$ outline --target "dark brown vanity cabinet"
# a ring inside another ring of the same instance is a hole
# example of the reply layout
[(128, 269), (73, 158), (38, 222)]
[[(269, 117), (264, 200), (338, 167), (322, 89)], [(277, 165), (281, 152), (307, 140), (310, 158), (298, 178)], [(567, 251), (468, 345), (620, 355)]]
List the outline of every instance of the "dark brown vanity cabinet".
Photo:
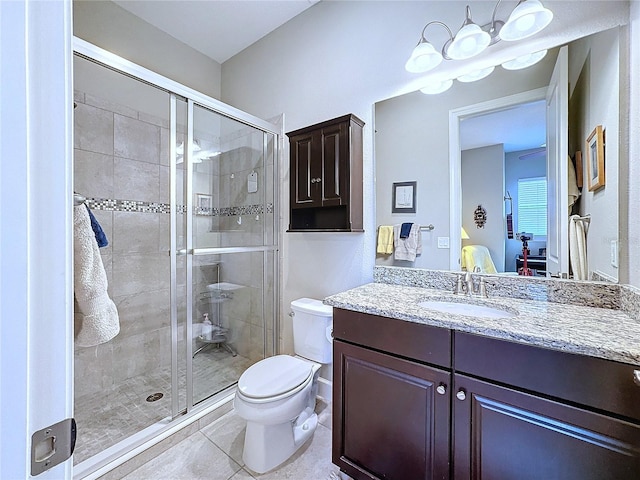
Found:
[(287, 133), (290, 144), (290, 220), (289, 231), (363, 231), (362, 206), (363, 202), (362, 133), (364, 122), (350, 114)]
[(499, 480), (528, 479), (589, 480), (640, 479), (640, 386), (634, 382), (637, 367), (621, 363), (361, 313), (334, 309), (334, 377), (333, 462), (355, 479), (424, 479), (439, 478)]
[(634, 383), (634, 367), (621, 363), (463, 333), (456, 331), (454, 352), (453, 425), (454, 479), (510, 479), (615, 480), (640, 478), (640, 387)]
[[(451, 373), (445, 369), (423, 363), (424, 358), (448, 363), (450, 339), (447, 331), (421, 326), (425, 331), (414, 332), (415, 324), (341, 310), (334, 310), (334, 359), (333, 462), (354, 479), (444, 479), (449, 477), (450, 400), (449, 391)], [(403, 348), (403, 344), (422, 361), (417, 361), (397, 356), (397, 347)], [(434, 330), (434, 337), (429, 335), (430, 330)]]

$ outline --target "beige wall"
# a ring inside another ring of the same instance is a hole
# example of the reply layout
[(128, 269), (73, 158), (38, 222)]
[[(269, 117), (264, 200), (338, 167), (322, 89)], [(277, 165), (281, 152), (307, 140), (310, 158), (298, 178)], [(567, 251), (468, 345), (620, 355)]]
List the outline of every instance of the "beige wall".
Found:
[[(462, 246), (473, 245), (482, 245), (487, 247), (498, 272), (503, 272), (505, 263), (505, 234), (504, 199), (505, 182), (504, 165), (505, 157), (503, 144), (489, 146), (461, 151), (462, 224), (470, 238), (462, 241)], [(480, 228), (474, 223), (474, 213), (479, 204), (483, 206), (487, 213), (486, 224)]]
[[(287, 313), (289, 301), (301, 296), (321, 297), (371, 280), (375, 254), (374, 190), (376, 181), (373, 140), (374, 136), (372, 105), (380, 100), (415, 90), (420, 77), (404, 72), (404, 63), (426, 22), (435, 18), (454, 26), (459, 24), (462, 6), (451, 8), (452, 2), (347, 2), (336, 1), (318, 3), (272, 33), (223, 64), (222, 75), (222, 100), (255, 115), (267, 118), (284, 112), (287, 131), (351, 112), (363, 119), (367, 124), (364, 130), (365, 235), (307, 234), (284, 234), (283, 297), (283, 313)], [(628, 2), (589, 2), (589, 8), (578, 8), (579, 2), (549, 2), (555, 14), (554, 23), (535, 39), (515, 45), (499, 45), (492, 48), (495, 53), (483, 59), (507, 60), (529, 48), (548, 48), (627, 22), (628, 18)], [(284, 332), (283, 343), (286, 351), (291, 348), (290, 321), (284, 314), (281, 318)], [(450, 62), (440, 73), (453, 76), (464, 62)], [(480, 18), (481, 8), (492, 9), (494, 2), (474, 2), (474, 17)], [(283, 191), (288, 192), (288, 166), (285, 165)], [(285, 220), (288, 200), (285, 195), (283, 202)]]
[(220, 99), (221, 65), (215, 61), (142, 20), (110, 1), (74, 0), (73, 5), (73, 27), (74, 35), (148, 69), (217, 99)]
[(617, 282), (619, 276), (618, 268), (611, 265), (611, 241), (618, 241), (619, 227), (618, 219), (619, 165), (619, 143), (620, 139), (619, 116), (619, 70), (619, 43), (620, 33), (619, 29), (612, 29), (571, 43), (569, 49), (571, 85), (572, 89), (570, 103), (569, 155), (573, 156), (576, 151), (581, 151), (586, 162), (586, 140), (597, 125), (601, 125), (605, 131), (606, 142), (605, 165), (605, 186), (595, 191), (588, 191), (588, 174), (585, 163), (583, 170), (583, 185), (580, 200), (580, 215), (591, 215), (587, 241), (589, 279), (592, 272)]
[(640, 216), (637, 209), (640, 204), (640, 153), (640, 103), (640, 1), (632, 1), (631, 5), (629, 41), (628, 53), (630, 62), (629, 69), (629, 83), (624, 85), (624, 92), (628, 89), (630, 101), (628, 107), (628, 114), (620, 123), (628, 122), (629, 130), (628, 142), (629, 148), (628, 162), (620, 176), (621, 182), (621, 194), (628, 202), (621, 201), (621, 216), (626, 236), (621, 247), (621, 262), (628, 264), (628, 283), (640, 287), (640, 255), (637, 250), (637, 246), (640, 245)]

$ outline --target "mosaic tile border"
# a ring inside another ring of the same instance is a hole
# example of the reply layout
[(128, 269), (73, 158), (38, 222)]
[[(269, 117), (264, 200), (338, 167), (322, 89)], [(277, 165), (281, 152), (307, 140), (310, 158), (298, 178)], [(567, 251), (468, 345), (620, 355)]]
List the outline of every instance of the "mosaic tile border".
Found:
[[(87, 198), (86, 203), (89, 208), (93, 210), (146, 213), (154, 213), (169, 214), (171, 211), (169, 203), (147, 202), (141, 201), (95, 198)], [(243, 215), (256, 215), (265, 213), (265, 206), (262, 204), (253, 204), (255, 205), (238, 206), (219, 208), (208, 208), (196, 207), (193, 214), (201, 216), (224, 217)], [(266, 206), (266, 213), (274, 213), (274, 204), (269, 202)], [(186, 205), (177, 205), (178, 214), (186, 214)]]

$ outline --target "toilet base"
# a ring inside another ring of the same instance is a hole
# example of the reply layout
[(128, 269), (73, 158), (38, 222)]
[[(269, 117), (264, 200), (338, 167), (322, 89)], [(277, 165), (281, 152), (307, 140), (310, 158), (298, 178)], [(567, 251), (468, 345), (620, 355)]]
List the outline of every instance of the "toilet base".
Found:
[(257, 473), (264, 473), (278, 466), (289, 458), (313, 435), (318, 423), (317, 414), (308, 406), (295, 421), (274, 425), (266, 425), (248, 421), (245, 436), (243, 460), (247, 467)]

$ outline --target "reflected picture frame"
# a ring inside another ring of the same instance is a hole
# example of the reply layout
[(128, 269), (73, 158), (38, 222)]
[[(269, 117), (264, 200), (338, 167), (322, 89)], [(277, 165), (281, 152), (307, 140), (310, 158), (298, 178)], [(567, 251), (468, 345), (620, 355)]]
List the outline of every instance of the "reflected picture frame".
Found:
[(195, 197), (195, 206), (194, 210), (196, 215), (203, 215), (207, 216), (212, 214), (212, 196), (207, 194), (201, 194), (197, 193)]
[(588, 176), (588, 191), (594, 191), (605, 186), (605, 169), (604, 136), (604, 131), (602, 125), (597, 125), (587, 139), (585, 157)]
[(417, 181), (410, 181), (408, 182), (394, 182), (392, 186), (392, 213), (416, 213), (416, 199)]

